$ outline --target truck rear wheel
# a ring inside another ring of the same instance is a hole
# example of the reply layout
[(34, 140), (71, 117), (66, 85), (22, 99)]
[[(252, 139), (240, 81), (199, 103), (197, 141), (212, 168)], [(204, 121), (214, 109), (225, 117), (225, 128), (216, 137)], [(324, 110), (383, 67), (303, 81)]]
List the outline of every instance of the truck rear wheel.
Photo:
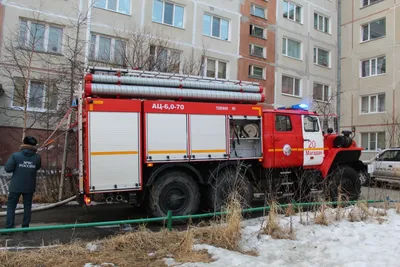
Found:
[(246, 208), (250, 207), (253, 197), (253, 188), (247, 176), (240, 171), (237, 172), (234, 168), (226, 168), (219, 173), (218, 176), (213, 178), (210, 186), (208, 190), (208, 197), (207, 199), (209, 203), (208, 207), (215, 211), (220, 211), (223, 207), (227, 205), (229, 201), (234, 194), (238, 197), (242, 207)]
[(167, 215), (168, 210), (172, 211), (173, 216), (187, 215), (196, 213), (198, 209), (200, 201), (200, 195), (198, 186), (191, 176), (186, 173), (178, 171), (171, 171), (160, 176), (150, 190), (148, 202), (148, 208), (151, 215), (155, 217), (162, 217)]
[[(330, 200), (335, 201), (346, 201), (344, 200), (354, 201), (358, 199), (361, 191), (361, 182), (359, 178), (359, 175), (356, 170), (348, 166), (339, 166), (332, 174), (332, 175), (329, 179), (329, 184), (327, 190), (328, 191)], [(339, 195), (342, 197), (339, 200)]]

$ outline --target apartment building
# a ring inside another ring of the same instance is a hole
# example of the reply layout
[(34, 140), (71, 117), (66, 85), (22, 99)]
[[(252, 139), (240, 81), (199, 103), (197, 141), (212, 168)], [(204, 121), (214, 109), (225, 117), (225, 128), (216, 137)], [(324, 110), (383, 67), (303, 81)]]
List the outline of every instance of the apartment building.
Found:
[(264, 87), (264, 91), (266, 95), (266, 99), (265, 104), (272, 104), (274, 99), (275, 67), (274, 69), (275, 57), (275, 9), (276, 1), (254, 0), (244, 0), (241, 5), (241, 10), (240, 47), (240, 57), (238, 65), (238, 79), (243, 80), (247, 80), (257, 82)]
[[(57, 85), (43, 80), (55, 77), (61, 72), (57, 64), (71, 57), (71, 44), (76, 35), (83, 50), (78, 54), (82, 63), (86, 57), (91, 65), (102, 65), (195, 74), (214, 78), (237, 79), (239, 52), (240, 0), (222, 0), (218, 1), (206, 0), (175, 0), (171, 1), (157, 0), (103, 0), (95, 1), (89, 0), (67, 1), (37, 0), (0, 0), (0, 39), (2, 35), (0, 55), (0, 68), (9, 75), (0, 75), (0, 84), (4, 91), (0, 96), (0, 166), (12, 152), (18, 149), (22, 134), (22, 126), (27, 123), (28, 133), (38, 136), (41, 143), (50, 132), (44, 130), (56, 122), (43, 119), (49, 114), (56, 113), (61, 104), (60, 96), (66, 87), (58, 87), (60, 94), (51, 94)], [(10, 59), (9, 52), (6, 48), (12, 38), (20, 51), (33, 50), (27, 94), (23, 91), (27, 75)], [(23, 112), (25, 105), (29, 115), (25, 121)], [(87, 11), (91, 18), (81, 23)], [(137, 47), (138, 41), (144, 46), (143, 50)], [(77, 25), (82, 25), (77, 36)], [(88, 32), (86, 25), (90, 26)]]
[(348, 129), (354, 127), (356, 134), (355, 140), (364, 148), (362, 155), (363, 160), (370, 160), (381, 149), (393, 146), (399, 146), (399, 113), (398, 104), (400, 99), (399, 88), (399, 78), (400, 34), (399, 28), (400, 16), (400, 5), (399, 1), (381, 0), (355, 0), (353, 1), (342, 1), (342, 19), (341, 23), (342, 41), (341, 67), (342, 85), (341, 103), (342, 115), (340, 125), (342, 129)]
[[(275, 65), (275, 97), (274, 102), (276, 107), (304, 103), (309, 105), (311, 109), (327, 115), (336, 111), (337, 74), (337, 0), (277, 0), (276, 7), (276, 27), (275, 34), (276, 38)], [(324, 124), (324, 128), (331, 126), (332, 120), (328, 120)]]

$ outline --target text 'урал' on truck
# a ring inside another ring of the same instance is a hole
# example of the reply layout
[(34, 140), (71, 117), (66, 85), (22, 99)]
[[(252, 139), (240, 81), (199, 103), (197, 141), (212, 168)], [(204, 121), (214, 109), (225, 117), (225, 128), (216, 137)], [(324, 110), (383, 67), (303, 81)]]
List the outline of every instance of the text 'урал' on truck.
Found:
[(331, 128), (326, 134), (322, 132), (321, 125), (317, 114), (306, 110), (304, 105), (275, 109), (263, 109), (260, 103), (264, 101), (263, 89), (255, 83), (121, 69), (90, 67), (84, 79), (84, 91), (79, 93), (78, 116), (79, 188), (81, 200), (88, 203), (94, 194), (104, 194), (107, 201), (126, 201), (133, 205), (146, 206), (150, 216), (165, 216), (169, 210), (175, 215), (190, 215), (206, 210), (220, 210), (233, 191), (239, 193), (244, 205), (249, 205), (254, 198), (305, 200), (316, 194), (333, 201), (342, 196), (349, 200), (357, 200), (361, 188), (359, 176), (366, 168), (359, 159), (362, 148), (356, 146), (349, 132), (334, 134)]

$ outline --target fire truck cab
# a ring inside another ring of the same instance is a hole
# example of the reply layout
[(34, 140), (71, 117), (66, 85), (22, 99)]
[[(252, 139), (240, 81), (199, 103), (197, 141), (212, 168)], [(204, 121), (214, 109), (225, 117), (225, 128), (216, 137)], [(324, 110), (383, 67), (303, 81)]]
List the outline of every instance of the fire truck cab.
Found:
[(276, 109), (265, 109), (256, 102), (263, 102), (263, 89), (254, 84), (221, 81), (199, 77), (160, 77), (156, 74), (137, 71), (93, 68), (85, 78), (84, 92), (80, 92), (78, 119), (80, 127), (78, 134), (79, 144), (78, 148), (80, 176), (79, 193), (86, 200), (93, 194), (104, 194), (107, 201), (126, 201), (134, 205), (145, 205), (152, 216), (165, 216), (169, 209), (175, 215), (193, 214), (203, 209), (221, 209), (233, 191), (241, 196), (243, 205), (250, 205), (255, 196), (262, 199), (281, 198), (302, 200), (319, 194), (336, 201), (340, 195), (352, 200), (359, 198), (360, 184), (358, 176), (364, 165), (359, 159), (362, 148), (357, 147), (349, 132), (345, 132), (341, 135), (331, 133), (323, 134), (317, 113), (307, 111), (307, 105), (298, 105)]

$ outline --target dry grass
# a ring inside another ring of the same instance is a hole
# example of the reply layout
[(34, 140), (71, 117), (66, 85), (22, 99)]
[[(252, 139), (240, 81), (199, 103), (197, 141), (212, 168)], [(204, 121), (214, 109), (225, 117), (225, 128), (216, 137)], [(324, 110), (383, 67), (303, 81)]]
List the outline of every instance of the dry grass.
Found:
[(193, 237), (193, 231), (190, 229), (184, 232), (170, 231), (165, 230), (158, 232), (150, 232), (143, 227), (137, 232), (129, 233), (110, 238), (100, 242), (100, 246), (98, 250), (93, 252), (88, 251), (84, 244), (76, 243), (55, 248), (45, 248), (34, 251), (21, 251), (17, 253), (4, 251), (0, 252), (0, 266), (8, 267), (33, 266), (31, 267), (46, 266), (68, 267), (77, 266), (82, 266), (86, 263), (100, 264), (106, 262), (111, 262), (120, 267), (127, 266), (147, 267), (148, 266), (166, 266), (163, 259), (168, 257), (172, 257), (178, 262), (212, 262), (210, 255), (205, 250), (194, 251), (193, 246), (194, 242)]
[[(295, 234), (294, 232), (291, 223), (289, 228), (284, 227), (280, 224), (278, 216), (278, 204), (274, 201), (272, 201), (270, 205), (270, 211), (268, 215), (267, 221), (264, 225), (260, 232), (260, 234), (266, 234), (271, 236), (272, 238), (277, 239), (290, 239), (294, 240), (295, 238)], [(285, 215), (291, 216), (292, 213), (294, 213), (294, 210), (290, 211), (290, 207), (292, 207), (293, 206), (289, 206), (288, 210), (286, 210)]]
[(232, 198), (229, 202), (226, 209), (227, 214), (222, 216), (221, 218), (212, 223), (210, 227), (204, 228), (200, 228), (195, 231), (195, 235), (202, 243), (206, 243), (212, 245), (226, 249), (236, 251), (240, 251), (239, 244), (241, 237), (241, 224), (243, 219), (242, 215), (242, 211), (240, 203), (236, 198)]
[(329, 220), (325, 210), (326, 210), (326, 205), (323, 204), (320, 209), (320, 212), (316, 215), (314, 220), (315, 224), (324, 225), (326, 226), (329, 225)]

